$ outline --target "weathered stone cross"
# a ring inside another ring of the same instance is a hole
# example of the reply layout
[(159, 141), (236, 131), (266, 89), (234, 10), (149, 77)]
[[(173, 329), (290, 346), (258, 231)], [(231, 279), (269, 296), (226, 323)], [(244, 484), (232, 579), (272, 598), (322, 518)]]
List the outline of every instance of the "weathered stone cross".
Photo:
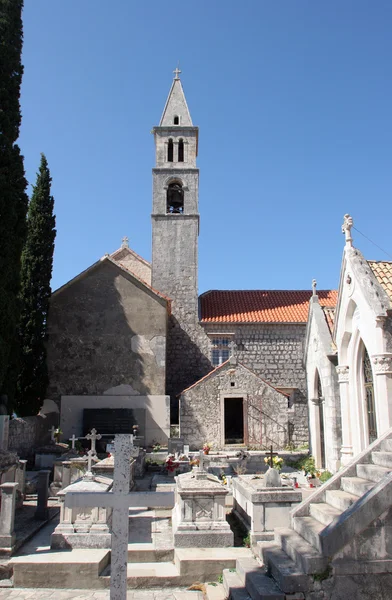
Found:
[(53, 425), (48, 431), (50, 432), (51, 436), (51, 441), (53, 442), (57, 441), (55, 439), (55, 433), (56, 429)]
[(174, 492), (129, 492), (130, 472), (130, 461), (131, 442), (130, 435), (120, 434), (115, 436), (114, 469), (113, 492), (69, 492), (65, 494), (65, 507), (69, 508), (76, 507), (109, 507), (113, 508), (112, 522), (111, 567), (110, 592), (110, 600), (125, 600), (127, 592), (127, 573), (128, 551), (129, 519), (129, 507), (174, 507)]
[(175, 75), (175, 79), (179, 79), (179, 75), (181, 72), (181, 71), (177, 66), (176, 68), (173, 72)]
[(71, 446), (74, 451), (75, 447), (75, 443), (78, 439), (75, 435), (74, 433), (72, 437), (73, 438), (69, 438), (69, 442), (70, 440), (72, 444), (72, 446)]
[(91, 450), (95, 456), (96, 454), (96, 441), (101, 439), (101, 434), (97, 434), (97, 432), (95, 428), (91, 429), (91, 433), (86, 435), (84, 439), (91, 440)]
[(204, 454), (203, 450), (200, 450), (199, 453), (199, 470), (200, 472), (204, 472)]
[(278, 455), (278, 453), (277, 452), (273, 452), (273, 447), (271, 444), (270, 449), (271, 450), (267, 453), (267, 457), (269, 457), (269, 465), (272, 469), (273, 467), (273, 456)]

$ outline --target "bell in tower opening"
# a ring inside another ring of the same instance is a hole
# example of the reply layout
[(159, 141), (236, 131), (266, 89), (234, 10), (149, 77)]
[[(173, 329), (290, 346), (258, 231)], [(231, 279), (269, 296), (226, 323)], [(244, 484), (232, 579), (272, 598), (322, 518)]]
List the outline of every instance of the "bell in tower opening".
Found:
[(167, 193), (167, 214), (182, 214), (184, 210), (184, 192), (182, 186), (179, 182), (173, 182), (168, 186)]

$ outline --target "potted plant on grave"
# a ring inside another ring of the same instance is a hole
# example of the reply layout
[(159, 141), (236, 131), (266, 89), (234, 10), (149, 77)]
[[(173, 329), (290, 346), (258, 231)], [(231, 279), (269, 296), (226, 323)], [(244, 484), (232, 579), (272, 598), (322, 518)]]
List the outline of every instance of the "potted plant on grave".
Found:
[(320, 474), (315, 465), (315, 460), (313, 456), (310, 456), (305, 459), (303, 463), (302, 468), (307, 479), (308, 483), (310, 487), (315, 487), (317, 484)]
[(59, 443), (61, 437), (63, 433), (59, 426), (55, 431), (54, 430), (53, 436), (55, 439), (56, 443)]

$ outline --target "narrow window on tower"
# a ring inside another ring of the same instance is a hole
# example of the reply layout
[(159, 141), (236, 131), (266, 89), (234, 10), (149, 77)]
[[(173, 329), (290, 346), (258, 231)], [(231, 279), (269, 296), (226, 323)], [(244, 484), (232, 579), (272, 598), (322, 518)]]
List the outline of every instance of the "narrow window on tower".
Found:
[(178, 145), (178, 162), (184, 162), (184, 144), (183, 139), (180, 139)]
[(173, 162), (173, 140), (170, 138), (168, 141), (168, 156), (167, 158), (168, 162)]
[(168, 186), (167, 193), (167, 214), (182, 214), (184, 210), (184, 192), (182, 186), (179, 182), (173, 182)]
[(179, 125), (179, 116), (174, 116), (174, 125)]

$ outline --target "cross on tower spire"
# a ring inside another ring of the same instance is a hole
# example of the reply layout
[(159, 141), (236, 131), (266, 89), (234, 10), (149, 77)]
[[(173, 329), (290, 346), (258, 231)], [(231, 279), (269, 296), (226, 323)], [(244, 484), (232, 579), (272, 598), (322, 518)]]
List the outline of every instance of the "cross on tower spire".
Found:
[(179, 75), (181, 72), (181, 71), (177, 66), (176, 68), (173, 72), (175, 75), (174, 79), (177, 80), (179, 79)]

